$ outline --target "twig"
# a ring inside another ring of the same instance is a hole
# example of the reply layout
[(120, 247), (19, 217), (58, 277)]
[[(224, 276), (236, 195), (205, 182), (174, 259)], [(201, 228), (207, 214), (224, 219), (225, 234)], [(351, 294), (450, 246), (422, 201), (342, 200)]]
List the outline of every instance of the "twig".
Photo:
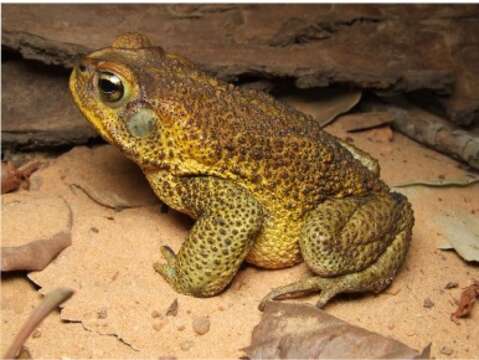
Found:
[(68, 288), (58, 288), (47, 294), (40, 304), (33, 312), (24, 324), (5, 354), (3, 359), (11, 359), (15, 358), (25, 342), (31, 334), (42, 321), (55, 309), (61, 304), (67, 300), (73, 295), (74, 291)]
[(465, 162), (475, 169), (479, 169), (479, 137), (471, 132), (465, 131), (453, 125), (444, 119), (432, 113), (426, 111), (410, 103), (403, 98), (395, 98), (389, 100), (393, 104), (387, 107), (394, 115), (393, 127), (409, 137), (440, 152)]

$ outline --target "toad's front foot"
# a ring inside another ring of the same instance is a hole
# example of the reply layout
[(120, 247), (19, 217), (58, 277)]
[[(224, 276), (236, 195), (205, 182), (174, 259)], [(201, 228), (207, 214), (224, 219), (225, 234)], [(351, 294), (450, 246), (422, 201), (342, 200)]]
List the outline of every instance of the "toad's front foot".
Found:
[(344, 286), (343, 282), (339, 279), (331, 278), (323, 278), (318, 276), (314, 276), (291, 284), (273, 289), (269, 294), (264, 297), (258, 307), (259, 311), (263, 311), (265, 306), (268, 301), (285, 299), (287, 298), (300, 297), (315, 292), (320, 292), (319, 298), (316, 305), (319, 309), (323, 307), (336, 295), (347, 290)]
[(155, 262), (153, 265), (154, 270), (160, 274), (165, 280), (169, 285), (176, 289), (176, 256), (172, 249), (168, 246), (162, 246), (160, 251), (164, 259), (166, 260), (166, 264)]

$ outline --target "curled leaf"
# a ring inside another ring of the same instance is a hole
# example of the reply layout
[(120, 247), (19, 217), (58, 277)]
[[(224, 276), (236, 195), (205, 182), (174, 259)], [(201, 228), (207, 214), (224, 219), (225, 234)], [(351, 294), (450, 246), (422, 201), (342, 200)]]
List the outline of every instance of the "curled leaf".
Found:
[(454, 320), (465, 317), (469, 316), (476, 301), (479, 297), (479, 281), (475, 280), (474, 279), (472, 284), (464, 289), (462, 293), (455, 312), (451, 314), (451, 319)]
[(437, 178), (439, 179), (425, 180), (416, 180), (409, 182), (393, 185), (393, 187), (400, 188), (411, 187), (415, 186), (436, 187), (444, 188), (445, 187), (465, 187), (473, 185), (479, 183), (479, 178), (475, 177), (468, 177), (461, 179), (443, 179)]
[(2, 162), (1, 189), (2, 194), (15, 191), (22, 187), (28, 189), (29, 187), (29, 178), (34, 172), (40, 168), (40, 162), (33, 162), (24, 166), (20, 168), (16, 168), (14, 164), (8, 161), (6, 162)]

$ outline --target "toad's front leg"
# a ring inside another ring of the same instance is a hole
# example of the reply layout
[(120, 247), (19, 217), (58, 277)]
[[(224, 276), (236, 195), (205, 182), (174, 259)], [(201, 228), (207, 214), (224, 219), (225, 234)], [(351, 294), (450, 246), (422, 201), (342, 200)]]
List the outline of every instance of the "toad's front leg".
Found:
[(196, 177), (182, 181), (182, 198), (184, 203), (197, 220), (177, 255), (168, 247), (163, 247), (162, 252), (167, 264), (154, 264), (155, 270), (177, 291), (184, 294), (202, 297), (212, 296), (221, 292), (231, 281), (251, 248), (262, 225), (263, 217), (261, 205), (245, 190), (234, 185), (227, 181), (208, 177)]

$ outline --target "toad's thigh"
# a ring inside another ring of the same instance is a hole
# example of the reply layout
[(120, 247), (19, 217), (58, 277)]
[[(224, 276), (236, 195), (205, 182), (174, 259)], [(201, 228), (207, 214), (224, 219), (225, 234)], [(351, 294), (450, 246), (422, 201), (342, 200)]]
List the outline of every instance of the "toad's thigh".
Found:
[(326, 201), (308, 215), (300, 239), (301, 252), (308, 266), (317, 274), (323, 276), (334, 276), (361, 271), (375, 262), (392, 242), (395, 237), (407, 226), (409, 231), (412, 224), (412, 213), (406, 199), (402, 195), (393, 193), (378, 193), (362, 197), (355, 197), (340, 199), (333, 199)]

